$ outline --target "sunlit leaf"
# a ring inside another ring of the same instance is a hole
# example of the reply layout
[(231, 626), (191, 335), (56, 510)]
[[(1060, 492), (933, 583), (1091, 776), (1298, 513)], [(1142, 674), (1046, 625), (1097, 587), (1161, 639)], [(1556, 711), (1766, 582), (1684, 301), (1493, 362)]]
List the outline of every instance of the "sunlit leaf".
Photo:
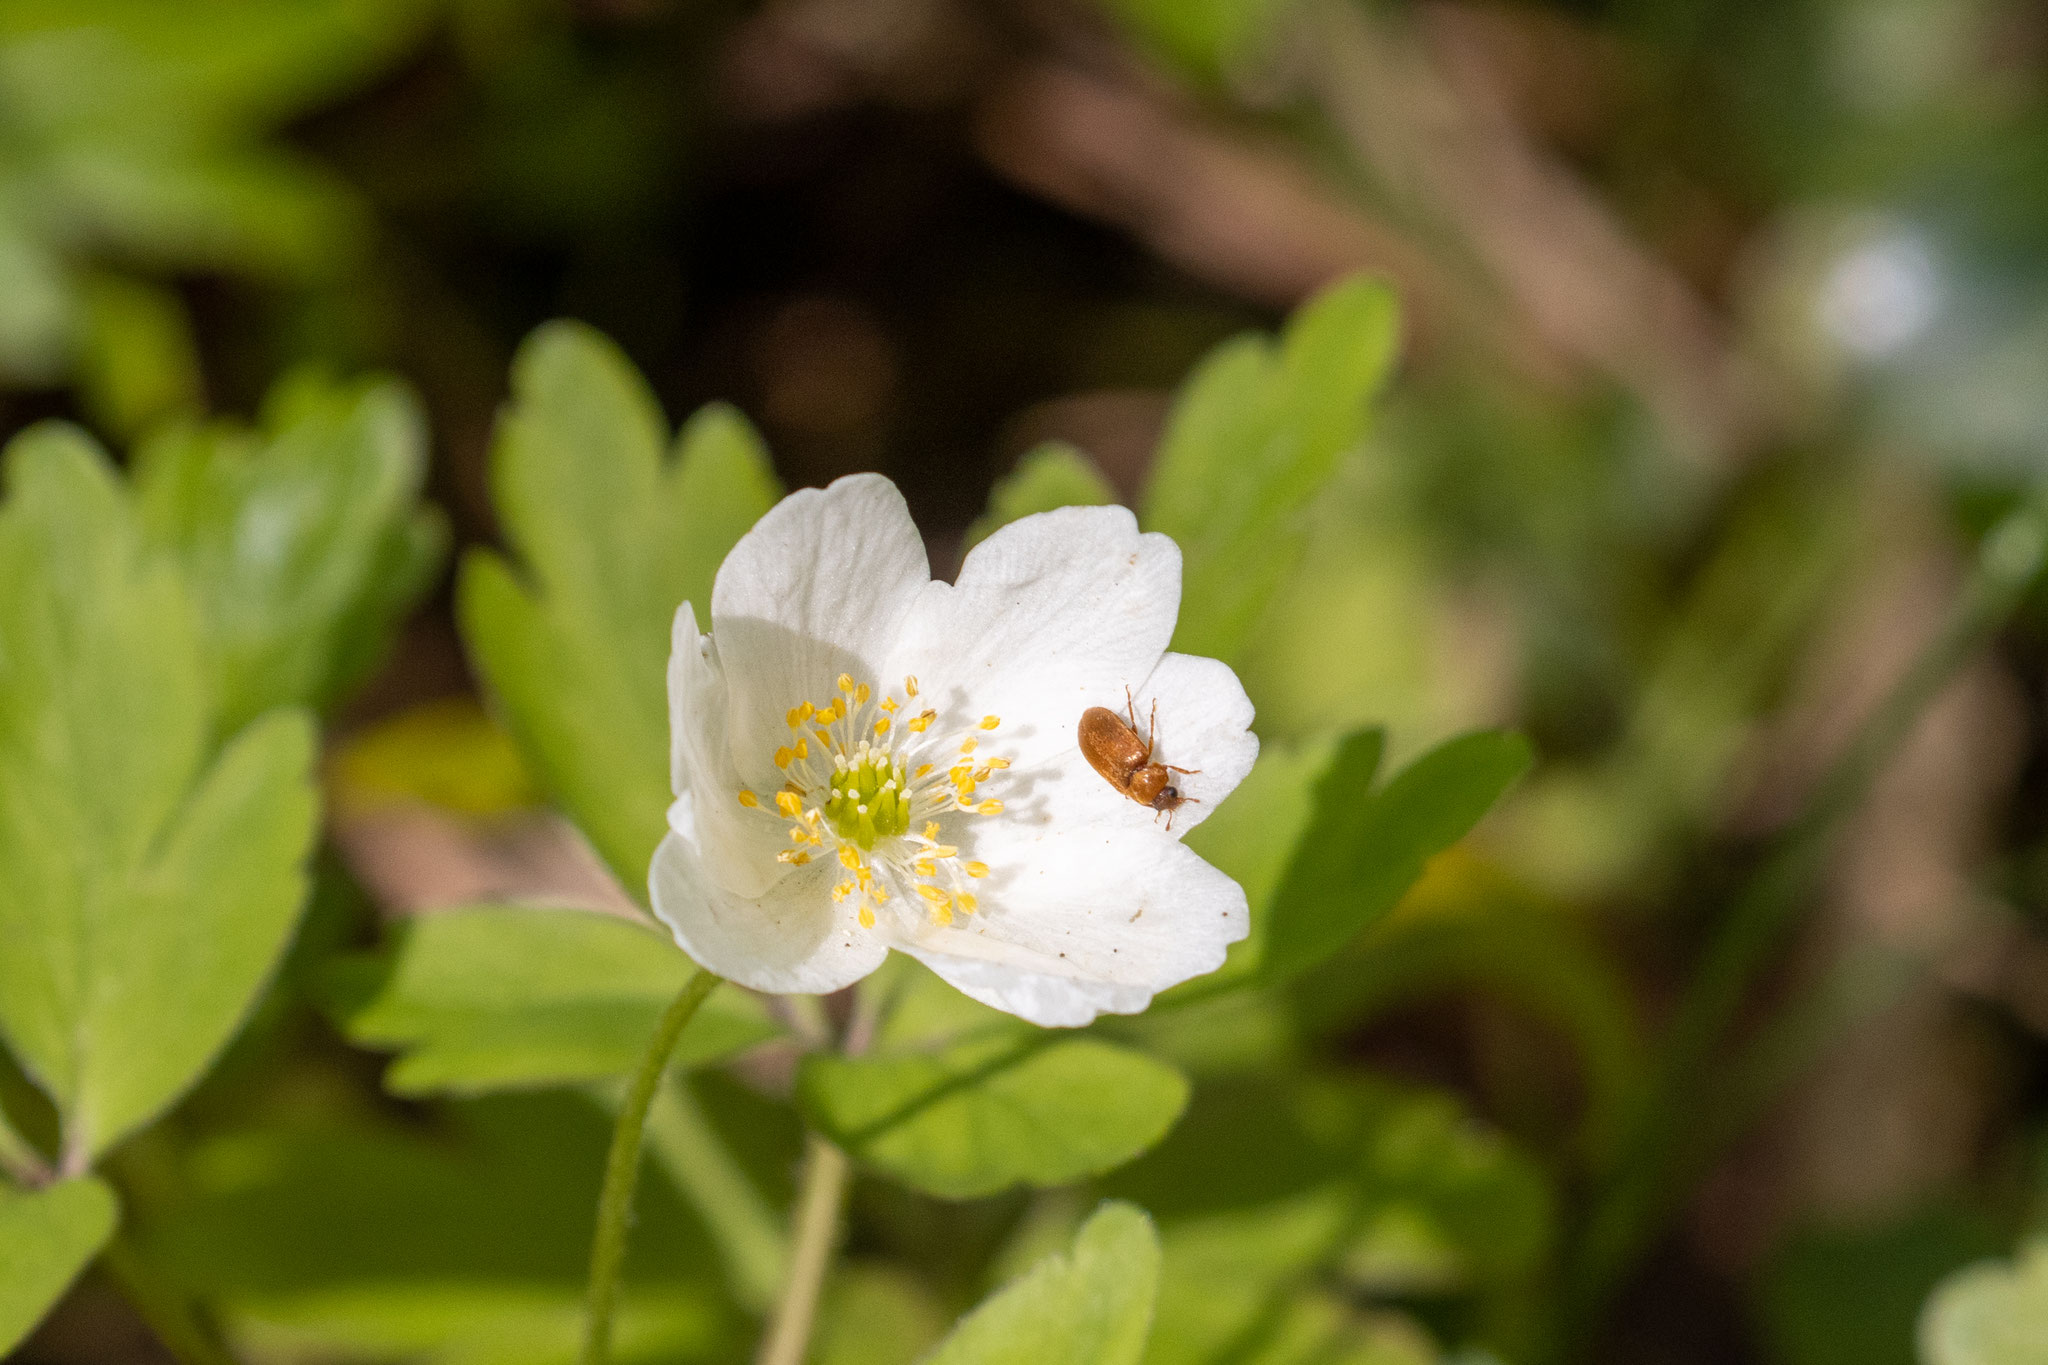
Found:
[(85, 1176), (31, 1192), (15, 1192), (0, 1184), (0, 1355), (6, 1355), (28, 1335), (110, 1237), (120, 1216), (114, 1193), (99, 1180)]
[(1049, 442), (1026, 452), (1010, 475), (998, 481), (990, 495), (988, 509), (968, 530), (967, 544), (974, 545), (1000, 527), (1028, 515), (1074, 505), (1105, 505), (1118, 500), (1104, 477), (1085, 453), (1065, 443)]
[(1139, 1365), (1152, 1319), (1159, 1269), (1159, 1243), (1150, 1219), (1135, 1206), (1110, 1202), (1097, 1211), (1076, 1235), (1071, 1254), (1049, 1257), (968, 1314), (922, 1365)]
[(493, 458), (494, 498), (517, 563), (479, 551), (464, 563), (458, 607), (466, 644), (507, 722), (544, 782), (630, 890), (640, 895), (670, 800), (665, 674), (672, 621), (678, 605), (691, 600), (706, 623), (712, 578), (727, 551), (773, 502), (778, 492), (759, 441), (736, 412), (706, 407), (671, 444), (660, 411), (645, 384), (615, 347), (585, 327), (558, 322), (530, 337), (514, 366), (514, 399), (498, 431)]
[(148, 553), (122, 488), (102, 456), (77, 434), (47, 426), (18, 437), (6, 456), (11, 495), (0, 522), (0, 732), (0, 942), (0, 1028), (29, 1073), (59, 1106), (72, 1152), (95, 1155), (161, 1110), (192, 1082), (234, 1031), (286, 944), (306, 889), (302, 863), (314, 833), (313, 730), (303, 712), (280, 708), (247, 725), (215, 757), (199, 615), (172, 564)]
[[(424, 915), (405, 922), (386, 951), (336, 962), (330, 980), (344, 1031), (358, 1045), (400, 1052), (384, 1080), (399, 1095), (462, 1094), (607, 1079), (636, 1066), (663, 1011), (695, 968), (664, 933), (614, 916), (566, 909), (479, 906)], [(730, 988), (713, 993), (690, 1023), (674, 1055), (676, 1065), (697, 1065), (731, 1055), (776, 1033), (756, 997)]]
[(1255, 335), (1235, 337), (1214, 351), (1185, 383), (1158, 452), (1140, 514), (1146, 529), (1172, 535), (1184, 555), (1184, 600), (1174, 648), (1231, 660), (1246, 643), (1270, 598), (1296, 563), (1306, 542), (1308, 507), (1364, 432), (1368, 400), (1385, 380), (1394, 359), (1400, 325), (1392, 291), (1376, 281), (1351, 280), (1334, 285), (1302, 307), (1277, 343)]
[(974, 1036), (933, 1051), (859, 1058), (825, 1055), (808, 1057), (799, 1075), (799, 1099), (814, 1126), (858, 1160), (916, 1189), (949, 1198), (975, 1198), (1019, 1184), (1056, 1186), (1121, 1165), (1159, 1140), (1178, 1117), (1187, 1100), (1188, 1085), (1176, 1070), (1143, 1054), (1089, 1038), (1048, 1039), (1047, 1035), (1006, 1031)]
[(1319, 962), (1390, 910), (1421, 875), (1428, 860), (1463, 837), (1531, 763), (1530, 749), (1518, 735), (1484, 731), (1456, 738), (1423, 755), (1375, 792), (1370, 786), (1383, 743), (1376, 732), (1365, 731), (1345, 739), (1317, 786), (1314, 815), (1273, 898), (1261, 971), (1269, 979), (1283, 979)]
[(424, 588), (441, 560), (447, 534), (437, 513), (418, 507), (426, 460), (424, 425), (414, 400), (396, 384), (332, 386), (306, 376), (276, 389), (261, 433), (225, 423), (175, 428), (144, 444), (137, 454), (136, 491), (147, 538), (177, 555), (202, 608), (202, 632), (226, 729), (278, 703), (328, 706), (376, 660), (398, 618)]
[(1920, 1353), (1925, 1365), (2040, 1365), (2048, 1360), (2048, 1241), (2026, 1246), (2012, 1262), (1983, 1263), (1958, 1272), (1943, 1282), (1928, 1303), (1919, 1323)]

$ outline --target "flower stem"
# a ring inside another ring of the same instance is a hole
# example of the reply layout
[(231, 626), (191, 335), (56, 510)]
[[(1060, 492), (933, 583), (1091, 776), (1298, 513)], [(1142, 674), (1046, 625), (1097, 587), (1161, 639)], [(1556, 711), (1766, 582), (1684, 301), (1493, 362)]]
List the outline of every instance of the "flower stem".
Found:
[(850, 1172), (846, 1155), (814, 1132), (808, 1136), (804, 1175), (795, 1216), (789, 1277), (773, 1321), (757, 1358), (757, 1365), (801, 1365), (807, 1352), (824, 1280), (838, 1234), (840, 1215)]
[(683, 1030), (721, 978), (699, 968), (667, 1008), (635, 1074), (615, 1126), (598, 1207), (591, 1259), (583, 1365), (605, 1365), (609, 1354), (618, 1283), (626, 1249), (627, 1228), (640, 1166), (641, 1141), (647, 1113), (670, 1057)]
[(238, 1365), (214, 1329), (177, 1287), (165, 1280), (136, 1250), (126, 1231), (117, 1233), (100, 1254), (99, 1264), (168, 1353), (181, 1365)]

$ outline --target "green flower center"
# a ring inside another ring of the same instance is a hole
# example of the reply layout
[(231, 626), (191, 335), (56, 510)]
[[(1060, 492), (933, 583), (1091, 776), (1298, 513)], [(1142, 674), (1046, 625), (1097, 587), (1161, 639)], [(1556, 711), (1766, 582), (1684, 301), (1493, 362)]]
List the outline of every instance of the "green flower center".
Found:
[(877, 750), (864, 741), (849, 755), (835, 757), (829, 796), (822, 809), (840, 838), (871, 851), (879, 840), (901, 836), (909, 829), (911, 814), (906, 765), (887, 751)]

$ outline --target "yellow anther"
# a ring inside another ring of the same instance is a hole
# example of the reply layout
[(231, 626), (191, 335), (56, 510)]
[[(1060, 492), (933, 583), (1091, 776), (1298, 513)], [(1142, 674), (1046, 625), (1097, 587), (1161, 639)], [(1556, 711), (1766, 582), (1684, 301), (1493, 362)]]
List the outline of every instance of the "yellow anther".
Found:
[(876, 903), (886, 903), (890, 898), (886, 889), (882, 884), (869, 878), (864, 888)]
[(867, 683), (861, 683), (854, 689), (853, 696), (855, 704), (864, 705), (869, 701), (872, 695), (871, 689)]
[(808, 740), (800, 736), (794, 749), (794, 755), (796, 759), (803, 760), (808, 758)]
[(953, 919), (953, 915), (950, 905), (933, 906), (933, 916), (934, 922), (941, 926), (950, 925)]
[(933, 765), (929, 764), (923, 764), (916, 769), (913, 776), (918, 779), (921, 779), (928, 775), (933, 769)]
[(840, 882), (833, 887), (832, 894), (835, 903), (843, 903), (856, 889), (852, 882)]
[(916, 733), (922, 733), (928, 729), (936, 715), (935, 711), (927, 709), (917, 716), (906, 722), (907, 728)]
[(909, 697), (914, 698), (919, 695), (919, 688), (918, 681), (915, 675), (907, 675), (904, 681), (905, 691)]
[(774, 755), (774, 763), (779, 768), (787, 768), (794, 758), (794, 751), (787, 747), (778, 747)]
[(945, 905), (949, 903), (950, 899), (949, 893), (938, 887), (929, 884), (919, 883), (916, 888), (918, 894), (931, 904), (938, 905)]
[(955, 857), (958, 852), (958, 847), (949, 845), (935, 844), (925, 851), (929, 857), (940, 859), (947, 859)]
[(974, 895), (962, 892), (956, 896), (955, 901), (963, 913), (972, 914), (978, 909), (978, 901)]
[(863, 904), (858, 913), (858, 919), (861, 927), (870, 929), (874, 927), (876, 921), (873, 909)]
[(989, 875), (989, 868), (985, 863), (978, 861), (970, 861), (965, 866), (965, 871), (969, 877), (978, 879), (985, 878)]
[(929, 858), (921, 858), (913, 861), (911, 865), (914, 872), (921, 876), (934, 878), (937, 874), (936, 864)]
[(998, 716), (992, 714), (985, 716), (979, 723), (979, 728), (985, 731), (992, 731), (999, 727), (1001, 722)]
[(829, 752), (835, 748), (833, 738), (827, 730), (819, 729), (814, 732), (823, 747)]
[(991, 765), (985, 765), (976, 770), (973, 775), (973, 779), (976, 783), (989, 781), (993, 770)]
[(808, 830), (801, 826), (791, 826), (788, 832), (788, 837), (792, 843), (801, 844), (811, 842), (813, 837)]
[(936, 842), (940, 832), (940, 825), (936, 822), (928, 821), (923, 828), (923, 837), (928, 841)]
[(893, 695), (885, 698), (880, 704), (880, 709), (886, 713), (893, 714), (898, 710), (899, 704)]
[(892, 725), (889, 717), (883, 716), (874, 723), (873, 729), (875, 734), (879, 735), (887, 733)]
[(977, 814), (1000, 814), (1004, 808), (1003, 804), (1000, 800), (991, 799), (983, 801), (975, 808)]
[(799, 849), (787, 849), (777, 854), (778, 861), (795, 866), (801, 866), (809, 863), (811, 855), (806, 851)]
[(810, 719), (817, 709), (807, 700), (789, 711), (786, 718), (788, 726), (794, 730)]
[(743, 807), (751, 809), (758, 807), (759, 803), (757, 796), (751, 791), (746, 789), (741, 789), (738, 794), (738, 801)]
[(989, 769), (998, 770), (1005, 770), (1011, 767), (1011, 762), (1008, 758), (998, 757), (991, 757), (984, 760), (984, 766)]
[[(865, 870), (858, 853), (852, 844), (841, 843), (838, 848), (838, 857), (842, 864), (850, 870), (865, 874)], [(865, 884), (866, 878), (864, 874), (862, 880)]]
[(970, 736), (962, 740), (959, 751), (962, 756), (970, 755), (974, 753), (978, 743), (976, 738)]
[(843, 693), (852, 693), (856, 684), (850, 674), (842, 672), (836, 680), (837, 687)]
[(798, 817), (801, 812), (801, 803), (797, 794), (789, 791), (781, 791), (776, 794), (776, 804), (779, 811), (785, 816), (793, 819)]

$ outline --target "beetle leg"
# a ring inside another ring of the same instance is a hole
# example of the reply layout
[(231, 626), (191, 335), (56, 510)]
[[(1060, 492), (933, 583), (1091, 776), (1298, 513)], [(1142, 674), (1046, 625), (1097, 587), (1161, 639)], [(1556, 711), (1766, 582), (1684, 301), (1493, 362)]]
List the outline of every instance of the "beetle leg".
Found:
[(1203, 770), (1191, 770), (1171, 765), (1164, 765), (1171, 771), (1188, 775), (1200, 774)]

